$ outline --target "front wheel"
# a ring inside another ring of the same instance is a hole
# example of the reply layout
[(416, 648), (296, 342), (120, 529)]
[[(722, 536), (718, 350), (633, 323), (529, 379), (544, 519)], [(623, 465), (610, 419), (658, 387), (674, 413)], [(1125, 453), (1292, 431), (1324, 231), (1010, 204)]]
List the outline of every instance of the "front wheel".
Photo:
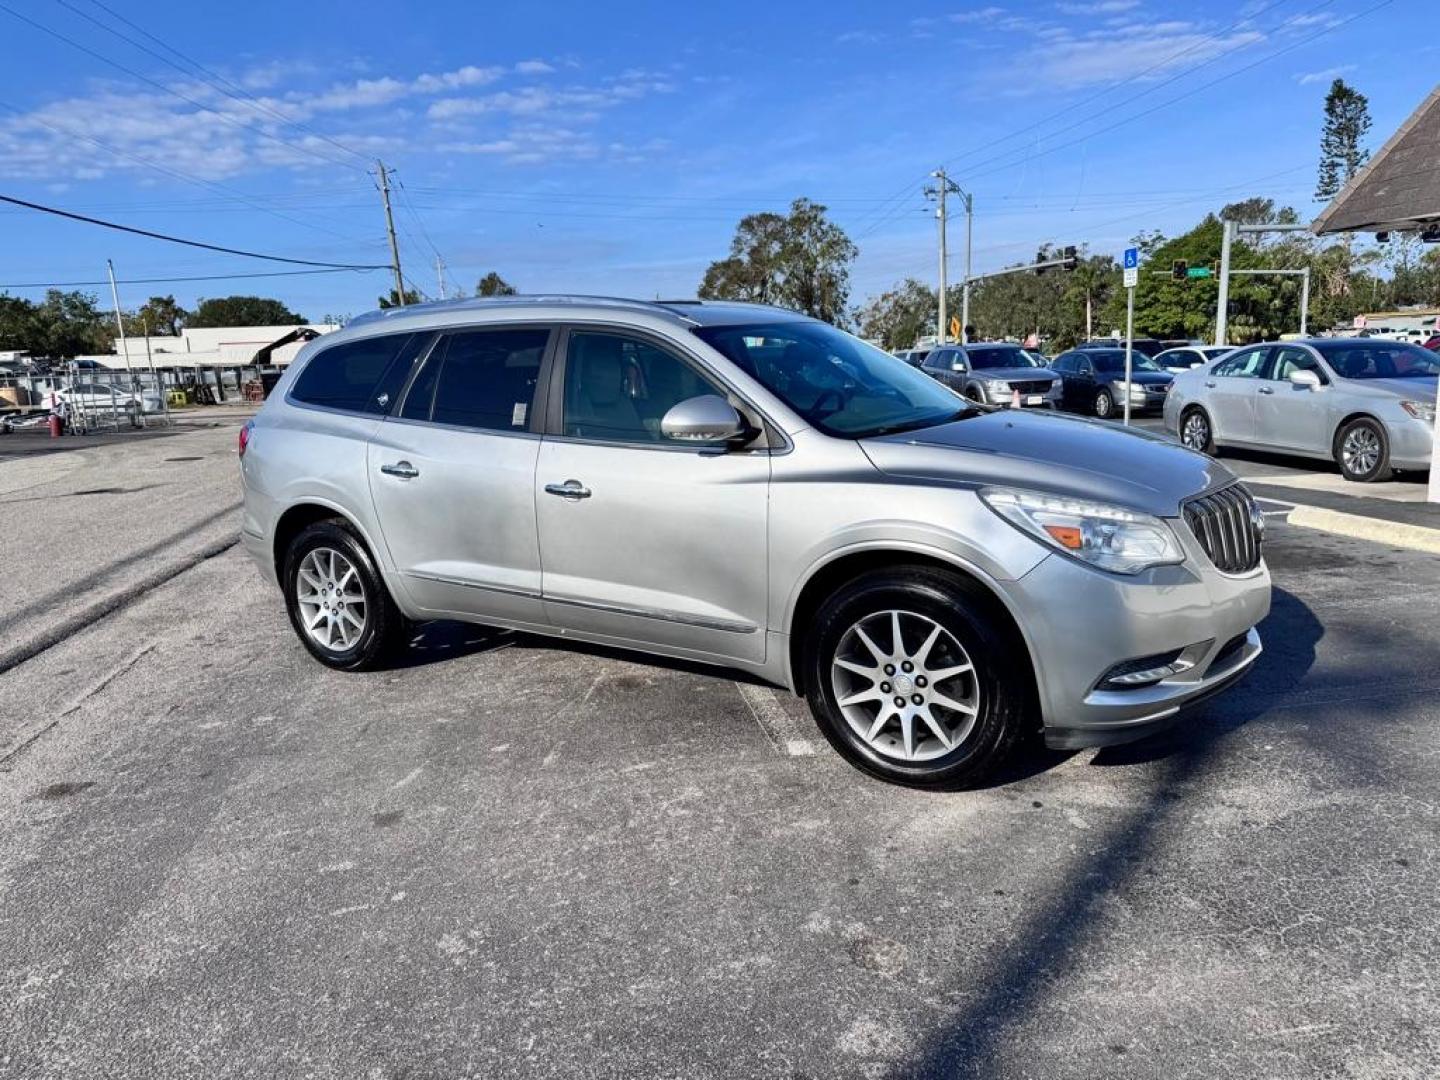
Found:
[(1200, 407), (1191, 407), (1183, 413), (1180, 422), (1180, 439), (1183, 445), (1192, 450), (1214, 456), (1216, 450), (1213, 438), (1213, 433), (1208, 416)]
[(342, 518), (313, 523), (298, 535), (287, 550), (283, 579), (287, 609), (293, 628), (311, 655), (327, 666), (341, 670), (358, 671), (379, 667), (402, 638), (403, 620), (362, 541)]
[(1093, 403), (1093, 409), (1096, 417), (1106, 419), (1112, 415), (1114, 410), (1114, 401), (1111, 392), (1107, 389), (1101, 389), (1096, 393)]
[(1388, 479), (1392, 472), (1388, 460), (1388, 441), (1384, 428), (1376, 421), (1366, 416), (1352, 421), (1343, 427), (1337, 436), (1335, 459), (1345, 479), (1357, 482), (1372, 482)]
[(915, 568), (870, 572), (845, 586), (822, 605), (808, 638), (805, 669), (808, 702), (822, 732), (841, 755), (862, 770), (887, 781), (918, 787), (965, 787), (981, 782), (1011, 755), (1022, 731), (1030, 681), (1028, 666), (1015, 661), (1015, 646), (990, 608), (964, 580), (941, 570)]

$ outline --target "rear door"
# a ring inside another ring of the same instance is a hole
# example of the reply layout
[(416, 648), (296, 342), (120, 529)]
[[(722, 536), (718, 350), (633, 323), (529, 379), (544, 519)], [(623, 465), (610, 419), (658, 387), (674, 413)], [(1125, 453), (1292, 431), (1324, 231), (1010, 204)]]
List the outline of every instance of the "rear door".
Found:
[(1211, 417), (1214, 438), (1219, 441), (1256, 442), (1256, 407), (1260, 389), (1265, 383), (1271, 349), (1267, 346), (1253, 346), (1238, 349), (1223, 359), (1203, 378), (1204, 395), (1203, 402)]
[(510, 623), (544, 624), (533, 488), (540, 443), (537, 390), (555, 331), (547, 325), (465, 328), (440, 335), (412, 378), (397, 412), (386, 418), (369, 442), (369, 485), (385, 543), (409, 599), (429, 616), (459, 615)]
[(668, 341), (629, 331), (577, 328), (569, 331), (552, 381), (551, 414), (535, 481), (535, 515), (538, 520), (546, 613), (553, 625), (685, 653), (756, 662), (764, 660), (767, 601), (767, 524), (770, 460), (768, 450), (729, 450), (671, 441), (660, 432), (661, 417), (678, 402), (709, 393), (736, 400), (699, 362)]
[(1325, 384), (1329, 381), (1318, 360), (1307, 348), (1287, 344), (1276, 349), (1265, 380), (1259, 388), (1256, 406), (1256, 436), (1258, 441), (1284, 448), (1310, 452), (1329, 453), (1326, 397), (1322, 391), (1292, 384), (1289, 379), (1292, 370), (1310, 370)]

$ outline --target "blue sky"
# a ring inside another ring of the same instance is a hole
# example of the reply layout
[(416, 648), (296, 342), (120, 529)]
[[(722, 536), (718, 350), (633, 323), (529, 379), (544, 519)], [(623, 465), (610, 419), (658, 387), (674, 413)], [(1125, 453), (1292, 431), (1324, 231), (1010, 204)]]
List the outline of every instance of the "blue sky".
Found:
[[(127, 3), (122, 0), (0, 0), (0, 53), (7, 76), (0, 94), (0, 192), (158, 231), (304, 259), (375, 264), (389, 259), (369, 158), (380, 156), (397, 171), (396, 210), (407, 277), (436, 296), (435, 252), (444, 256), (450, 281), (470, 289), (491, 268), (525, 290), (691, 296), (708, 262), (723, 255), (738, 218), (805, 195), (825, 203), (862, 249), (852, 277), (856, 302), (908, 275), (935, 280), (935, 226), (919, 187), (941, 162), (975, 197), (975, 269), (1026, 259), (1045, 240), (1116, 252), (1142, 227), (1176, 232), (1225, 202), (1260, 193), (1311, 211), (1322, 98), (1336, 73), (1370, 96), (1376, 148), (1432, 87), (1440, 49), (1431, 44), (1434, 0), (1249, 0), (1243, 3), (1148, 0), (878, 4), (479, 4), (429, 0), (425, 4)], [(109, 256), (123, 279), (286, 269), (130, 237), (1, 207), (0, 284), (101, 279)], [(280, 296), (308, 317), (368, 310), (390, 281), (379, 273), (125, 286), (121, 300), (133, 305), (154, 291), (182, 300), (241, 292)], [(959, 275), (962, 229), (952, 232), (952, 278)]]

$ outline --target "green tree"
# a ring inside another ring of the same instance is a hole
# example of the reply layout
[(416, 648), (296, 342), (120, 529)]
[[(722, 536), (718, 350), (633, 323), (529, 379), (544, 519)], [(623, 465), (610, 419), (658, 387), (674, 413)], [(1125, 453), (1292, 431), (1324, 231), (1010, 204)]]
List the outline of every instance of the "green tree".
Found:
[(32, 351), (36, 332), (35, 317), (35, 305), (26, 299), (0, 293), (0, 349), (7, 351)]
[(494, 271), (490, 271), (478, 281), (475, 296), (480, 297), (509, 296), (517, 294), (517, 289)]
[(152, 296), (135, 314), (133, 318), (147, 328), (151, 335), (163, 335), (178, 336), (189, 317), (189, 313), (177, 303), (172, 295), (165, 296)]
[(301, 325), (307, 322), (304, 316), (294, 313), (280, 300), (251, 296), (231, 296), (222, 298), (201, 299), (187, 323), (189, 328), (200, 328), (238, 326), (276, 326)]
[(913, 278), (907, 278), (894, 288), (868, 301), (856, 314), (860, 334), (867, 339), (880, 342), (885, 348), (893, 350), (913, 346), (920, 336), (935, 332), (938, 309), (936, 290)]
[[(1035, 333), (1049, 350), (1066, 348), (1082, 340), (1086, 333), (1086, 303), (1088, 298), (1093, 321), (1098, 321), (1108, 299), (1119, 283), (1119, 271), (1111, 256), (1083, 256), (1072, 272), (1053, 268), (1037, 272), (1018, 272), (984, 279), (972, 286), (971, 315), (979, 340), (1011, 338), (1021, 340)], [(1036, 262), (1057, 258), (1060, 253), (1047, 245), (1036, 252)], [(959, 312), (962, 292), (958, 287), (950, 292), (949, 307)]]
[[(393, 286), (387, 295), (378, 298), (378, 306), (383, 310), (400, 306), (397, 291)], [(405, 289), (404, 304), (407, 306), (419, 304), (422, 300), (420, 293), (413, 289)]]
[(115, 331), (111, 315), (100, 308), (96, 295), (79, 291), (67, 292), (51, 289), (34, 309), (31, 339), (28, 349), (33, 355), (66, 358), (84, 354), (111, 353)]
[(1322, 201), (1331, 199), (1351, 180), (1368, 159), (1368, 151), (1361, 144), (1371, 126), (1367, 98), (1337, 77), (1333, 82), (1325, 100), (1316, 199)]
[(707, 270), (698, 291), (702, 298), (749, 300), (787, 307), (839, 325), (845, 320), (850, 287), (849, 272), (859, 250), (841, 228), (828, 220), (825, 206), (801, 197), (792, 203), (788, 216), (767, 212), (747, 216), (738, 224), (728, 257), (713, 263)]

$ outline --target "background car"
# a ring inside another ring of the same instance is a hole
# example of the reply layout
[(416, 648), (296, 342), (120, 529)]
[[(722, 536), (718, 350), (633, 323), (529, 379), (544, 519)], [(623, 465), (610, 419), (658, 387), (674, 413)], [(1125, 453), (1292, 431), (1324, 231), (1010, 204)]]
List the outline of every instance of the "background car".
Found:
[(929, 353), (921, 365), (921, 370), (973, 401), (1001, 405), (1013, 404), (1017, 392), (1022, 406), (1057, 408), (1058, 380), (1054, 371), (1038, 365), (1029, 352), (1017, 345), (1002, 343), (940, 346)]
[(101, 418), (111, 415), (127, 416), (133, 426), (140, 426), (140, 415), (145, 412), (159, 412), (163, 407), (158, 393), (151, 391), (130, 392), (101, 383), (87, 382), (76, 382), (58, 388), (55, 392), (56, 398)]
[(1157, 364), (1165, 370), (1177, 373), (1201, 366), (1224, 355), (1232, 350), (1234, 346), (1221, 346), (1188, 345), (1168, 349), (1154, 357)]
[(935, 346), (926, 346), (902, 350), (898, 350), (894, 355), (914, 367), (920, 367), (925, 359), (933, 350)]
[[(1132, 339), (1132, 350), (1153, 357), (1166, 350), (1166, 344), (1154, 338), (1137, 337)], [(1081, 343), (1075, 347), (1082, 350), (1097, 349), (1120, 349), (1123, 353), (1126, 341), (1122, 338), (1093, 339)]]
[(1166, 427), (1190, 448), (1214, 454), (1222, 446), (1242, 446), (1334, 460), (1346, 479), (1365, 482), (1388, 478), (1393, 468), (1424, 470), (1431, 467), (1437, 379), (1440, 375), (1440, 356), (1411, 343), (1372, 338), (1331, 338), (1242, 346), (1209, 365), (1177, 376), (1165, 408)]
[[(1125, 348), (1081, 348), (1064, 353), (1052, 363), (1052, 368), (1062, 381), (1060, 403), (1064, 408), (1091, 413), (1098, 417), (1107, 418), (1122, 410), (1126, 395), (1125, 372)], [(1130, 402), (1132, 412), (1162, 408), (1174, 376), (1160, 367), (1152, 358), (1138, 351), (1132, 351)]]

